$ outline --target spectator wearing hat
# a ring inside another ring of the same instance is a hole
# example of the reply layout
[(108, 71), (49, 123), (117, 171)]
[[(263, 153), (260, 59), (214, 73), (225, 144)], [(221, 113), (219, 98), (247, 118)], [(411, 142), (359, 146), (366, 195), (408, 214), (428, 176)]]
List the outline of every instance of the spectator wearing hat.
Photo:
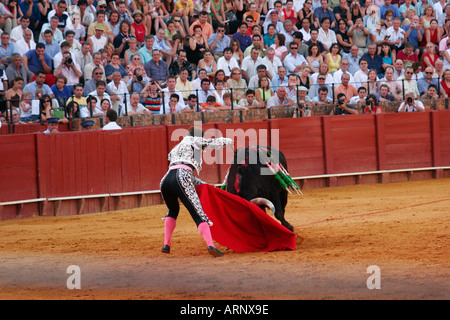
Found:
[(312, 100), (308, 95), (307, 97), (308, 90), (309, 89), (305, 87), (301, 85), (297, 91), (297, 105), (295, 109), (293, 114), (293, 118), (302, 117), (311, 117), (311, 112), (310, 108), (313, 105)]
[(89, 131), (93, 130), (94, 122), (94, 120), (92, 119), (86, 119), (81, 122), (82, 131)]
[[(91, 24), (88, 29), (87, 36), (89, 38), (95, 34), (97, 29), (98, 30), (102, 30), (107, 38), (112, 43), (114, 38), (114, 34), (109, 24), (105, 21), (106, 15), (105, 11), (97, 11), (96, 15), (97, 19), (97, 21)], [(103, 28), (98, 29), (97, 26), (102, 26)]]
[(147, 27), (144, 23), (144, 16), (141, 10), (138, 9), (133, 12), (133, 17), (134, 21), (131, 25), (131, 32), (130, 30), (131, 35), (135, 37), (137, 40), (139, 44), (145, 43), (144, 42), (144, 40), (146, 36), (150, 33)]
[(263, 28), (264, 34), (267, 34), (269, 25), (272, 24), (275, 26), (276, 32), (277, 33), (281, 33), (284, 29), (283, 23), (279, 20), (279, 12), (273, 9), (268, 12), (268, 13), (263, 24)]
[(94, 31), (94, 35), (93, 35), (88, 38), (88, 42), (90, 43), (91, 47), (91, 54), (98, 52), (105, 47), (105, 46), (108, 41), (108, 40), (104, 35), (104, 28), (101, 24), (97, 24), (99, 25), (96, 25)]
[(52, 118), (47, 118), (47, 131), (46, 129), (43, 133), (45, 134), (52, 133), (59, 133), (58, 127), (59, 121), (61, 119), (54, 117), (50, 117)]

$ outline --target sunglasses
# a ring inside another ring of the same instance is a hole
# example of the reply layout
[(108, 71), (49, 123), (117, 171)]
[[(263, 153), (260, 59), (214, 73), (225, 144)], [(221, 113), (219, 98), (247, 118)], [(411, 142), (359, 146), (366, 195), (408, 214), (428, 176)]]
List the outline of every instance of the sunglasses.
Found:
[(96, 72), (95, 75), (102, 75), (104, 73), (102, 72)]
[(174, 20), (174, 22), (181, 22), (181, 20)]

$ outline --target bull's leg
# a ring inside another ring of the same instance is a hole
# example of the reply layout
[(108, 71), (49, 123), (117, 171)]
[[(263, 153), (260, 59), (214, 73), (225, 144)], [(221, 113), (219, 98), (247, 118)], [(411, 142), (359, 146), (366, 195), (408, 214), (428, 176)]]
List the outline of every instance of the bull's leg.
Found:
[(293, 232), (294, 232), (294, 228), (291, 224), (287, 222), (284, 216), (285, 212), (285, 207), (287, 203), (287, 192), (281, 192), (278, 194), (274, 195), (273, 199), (273, 203), (275, 207), (275, 212), (274, 214), (277, 219), (281, 222), (281, 224), (289, 230)]

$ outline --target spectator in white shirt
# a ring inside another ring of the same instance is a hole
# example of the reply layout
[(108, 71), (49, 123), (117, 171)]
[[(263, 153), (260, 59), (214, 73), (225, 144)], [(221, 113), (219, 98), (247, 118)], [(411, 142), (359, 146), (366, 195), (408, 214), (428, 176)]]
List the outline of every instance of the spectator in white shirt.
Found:
[(271, 81), (277, 74), (279, 66), (283, 66), (283, 64), (279, 58), (275, 56), (275, 50), (272, 46), (267, 49), (266, 55), (259, 63), (258, 65), (265, 65), (267, 69), (267, 75)]
[(107, 125), (103, 126), (102, 130), (118, 130), (123, 129), (116, 123), (117, 119), (117, 113), (115, 110), (111, 109), (107, 111), (106, 116), (106, 124)]
[(223, 70), (225, 74), (226, 78), (231, 76), (231, 70), (235, 67), (239, 68), (239, 65), (237, 61), (233, 56), (233, 53), (231, 47), (226, 47), (223, 52), (223, 56), (218, 59), (217, 64), (217, 70)]
[(330, 18), (323, 18), (321, 23), (321, 27), (319, 30), (318, 41), (320, 41), (324, 46), (326, 51), (329, 51), (333, 43), (337, 43), (337, 40), (336, 35), (334, 31), (330, 29), (331, 22)]
[(256, 74), (256, 69), (257, 65), (262, 59), (259, 55), (259, 49), (257, 48), (252, 48), (250, 55), (244, 58), (242, 62), (242, 67), (241, 69), (242, 75), (247, 82)]

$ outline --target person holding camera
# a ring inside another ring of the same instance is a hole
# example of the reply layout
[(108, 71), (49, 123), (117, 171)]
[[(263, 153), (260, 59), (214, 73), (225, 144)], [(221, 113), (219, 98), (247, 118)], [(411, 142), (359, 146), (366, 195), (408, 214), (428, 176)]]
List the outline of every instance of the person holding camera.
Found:
[(398, 112), (424, 112), (425, 108), (422, 102), (414, 99), (415, 95), (414, 93), (410, 93), (406, 94), (406, 99), (400, 106), (398, 110)]
[(354, 114), (358, 114), (358, 112), (356, 108), (348, 104), (348, 102), (347, 98), (344, 93), (339, 93), (337, 96), (337, 100), (335, 104), (330, 113), (330, 115), (343, 115)]
[(364, 114), (377, 114), (382, 113), (382, 111), (381, 107), (377, 105), (377, 99), (375, 95), (371, 94), (369, 95), (368, 95), (365, 101)]
[(304, 87), (305, 86), (301, 86), (298, 90), (297, 103), (297, 105), (294, 111), (293, 118), (302, 117), (311, 117), (311, 108), (314, 104), (309, 96), (307, 96), (308, 88)]
[(77, 63), (73, 60), (70, 52), (64, 52), (63, 57), (58, 67), (54, 71), (54, 76), (57, 77), (61, 75), (65, 77), (67, 80), (66, 86), (67, 85), (72, 93), (74, 85), (80, 83), (80, 77), (83, 75)]

